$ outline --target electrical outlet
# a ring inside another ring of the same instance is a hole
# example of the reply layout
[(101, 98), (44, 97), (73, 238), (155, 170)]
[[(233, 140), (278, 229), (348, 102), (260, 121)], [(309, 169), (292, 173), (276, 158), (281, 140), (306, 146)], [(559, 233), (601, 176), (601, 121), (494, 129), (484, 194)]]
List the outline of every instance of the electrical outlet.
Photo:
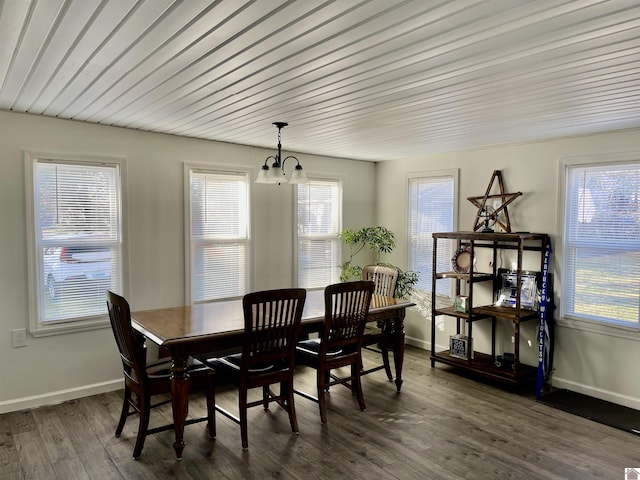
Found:
[(27, 346), (27, 340), (26, 331), (25, 327), (20, 329), (12, 329), (12, 345), (14, 348)]

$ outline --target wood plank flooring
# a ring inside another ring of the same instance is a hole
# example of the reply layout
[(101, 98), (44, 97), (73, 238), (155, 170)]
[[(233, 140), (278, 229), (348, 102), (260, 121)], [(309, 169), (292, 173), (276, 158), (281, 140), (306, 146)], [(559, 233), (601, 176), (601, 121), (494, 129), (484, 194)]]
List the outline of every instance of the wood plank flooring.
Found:
[[(348, 390), (340, 386), (332, 387), (328, 403), (329, 424), (321, 425), (316, 404), (303, 398), (295, 397), (300, 434), (291, 434), (286, 413), (274, 405), (267, 413), (259, 407), (249, 410), (249, 451), (241, 449), (239, 427), (219, 414), (217, 418), (218, 437), (211, 441), (203, 423), (186, 426), (184, 460), (175, 461), (172, 431), (148, 436), (140, 459), (131, 459), (137, 426), (137, 417), (130, 418), (120, 439), (113, 435), (121, 406), (122, 390), (31, 410), (0, 415), (0, 479), (66, 480), (83, 479), (270, 479), (452, 479), (623, 479), (625, 467), (640, 467), (640, 436), (617, 430), (537, 403), (531, 394), (518, 394), (452, 373), (444, 366), (430, 367), (427, 351), (407, 346), (402, 393), (397, 393), (382, 371), (363, 377), (367, 411), (362, 413)], [(302, 367), (296, 374), (296, 388), (313, 391), (316, 372)], [(218, 402), (236, 412), (236, 390), (222, 386), (218, 390)], [(152, 426), (171, 422), (170, 405), (152, 411)], [(194, 394), (190, 402), (191, 416), (204, 416), (206, 409), (203, 395)], [(365, 360), (378, 359), (366, 351)]]

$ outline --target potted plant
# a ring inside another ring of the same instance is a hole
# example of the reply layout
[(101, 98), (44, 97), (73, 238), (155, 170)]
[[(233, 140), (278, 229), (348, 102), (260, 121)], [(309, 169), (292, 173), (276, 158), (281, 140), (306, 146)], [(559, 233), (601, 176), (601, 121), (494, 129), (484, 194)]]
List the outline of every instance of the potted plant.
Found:
[(354, 258), (366, 248), (375, 253), (375, 264), (380, 265), (392, 266), (398, 270), (398, 279), (394, 297), (400, 298), (404, 298), (411, 294), (419, 278), (418, 273), (409, 271), (405, 272), (396, 266), (389, 264), (380, 262), (380, 257), (381, 253), (389, 253), (395, 248), (395, 238), (393, 232), (382, 226), (375, 226), (371, 227), (363, 227), (358, 230), (348, 229), (344, 229), (339, 235), (344, 244), (349, 246), (349, 257), (347, 261), (340, 265), (341, 271), (340, 281), (346, 281), (360, 279), (362, 275), (362, 266), (354, 263)]

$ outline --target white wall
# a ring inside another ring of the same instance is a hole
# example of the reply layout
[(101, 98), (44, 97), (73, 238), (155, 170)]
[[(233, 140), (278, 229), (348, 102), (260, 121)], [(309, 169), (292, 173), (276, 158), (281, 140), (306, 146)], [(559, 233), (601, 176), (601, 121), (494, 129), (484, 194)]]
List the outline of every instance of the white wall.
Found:
[[(122, 382), (119, 363), (111, 332), (107, 329), (41, 338), (28, 337), (28, 347), (12, 348), (10, 330), (27, 326), (28, 315), (25, 204), (24, 150), (123, 156), (127, 158), (130, 274), (128, 295), (134, 309), (179, 305), (184, 302), (183, 161), (257, 167), (273, 151), (6, 112), (0, 113), (0, 357), (0, 413), (119, 388)], [(303, 164), (308, 174), (327, 172), (344, 178), (344, 226), (353, 228), (380, 223), (396, 233), (397, 247), (385, 260), (406, 268), (406, 195), (406, 173), (451, 168), (460, 168), (459, 230), (470, 230), (477, 210), (466, 198), (484, 193), (493, 169), (501, 169), (508, 192), (524, 192), (509, 208), (513, 230), (543, 231), (552, 235), (556, 283), (560, 280), (558, 253), (560, 231), (557, 223), (558, 165), (562, 156), (640, 151), (640, 132), (636, 130), (450, 153), (408, 161), (371, 163), (304, 155)], [(640, 409), (640, 382), (636, 382), (634, 366), (640, 363), (639, 335), (616, 336), (561, 326), (557, 327), (554, 386), (565, 387)], [(292, 192), (289, 186), (253, 185), (252, 202), (257, 257), (253, 278), (255, 290), (290, 285), (292, 277)], [(415, 308), (408, 310), (406, 325), (408, 342), (429, 349), (430, 316)], [(523, 338), (535, 339), (535, 326), (530, 324), (523, 328)], [(525, 362), (535, 363), (534, 347), (522, 351)]]
[[(24, 150), (64, 153), (122, 156), (126, 158), (128, 201), (128, 242), (130, 264), (127, 295), (133, 310), (181, 305), (184, 301), (184, 241), (183, 162), (190, 162), (251, 167), (257, 171), (272, 150), (249, 147), (6, 112), (0, 113), (0, 271), (0, 413), (54, 402), (122, 387), (122, 375), (113, 337), (110, 329), (36, 338), (28, 336), (28, 347), (11, 348), (11, 330), (28, 326), (27, 268), (25, 198)], [(261, 289), (291, 286), (293, 279), (293, 191), (291, 186), (252, 184), (253, 236), (256, 257), (252, 289)], [(327, 173), (343, 179), (344, 226), (354, 228), (371, 224), (374, 220), (375, 167), (373, 163), (299, 154), (307, 175)]]
[[(520, 191), (524, 193), (508, 207), (513, 231), (527, 231), (549, 233), (552, 237), (556, 300), (560, 288), (561, 274), (558, 267), (560, 260), (561, 228), (558, 221), (558, 180), (560, 159), (566, 156), (640, 152), (640, 130), (631, 130), (532, 143), (486, 148), (435, 155), (410, 161), (397, 161), (377, 164), (377, 222), (400, 234), (406, 232), (407, 205), (406, 196), (397, 194), (406, 190), (407, 173), (458, 168), (460, 173), (459, 208), (459, 230), (471, 231), (477, 210), (466, 198), (483, 195), (494, 170), (501, 169), (507, 193)], [(553, 385), (571, 389), (635, 408), (640, 408), (640, 384), (637, 380), (635, 365), (640, 364), (640, 335), (636, 332), (623, 331), (613, 334), (569, 328), (566, 323), (557, 327)], [(408, 342), (430, 349), (430, 316), (417, 308), (407, 312), (406, 328)], [(532, 365), (536, 365), (536, 324), (525, 323), (522, 330), (525, 346), (520, 348), (523, 360)], [(402, 267), (406, 267), (406, 235), (397, 235), (398, 248), (386, 259)], [(474, 326), (474, 334), (481, 334), (482, 327)], [(526, 339), (533, 339), (531, 348), (526, 346)]]

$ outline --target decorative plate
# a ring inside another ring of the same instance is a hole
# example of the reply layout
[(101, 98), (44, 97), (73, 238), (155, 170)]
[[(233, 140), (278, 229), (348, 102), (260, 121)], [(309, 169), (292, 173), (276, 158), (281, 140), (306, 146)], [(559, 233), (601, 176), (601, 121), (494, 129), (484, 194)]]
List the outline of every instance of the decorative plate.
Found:
[(469, 247), (460, 247), (454, 254), (451, 261), (453, 271), (460, 274), (465, 274), (470, 272), (471, 264), (471, 252)]

